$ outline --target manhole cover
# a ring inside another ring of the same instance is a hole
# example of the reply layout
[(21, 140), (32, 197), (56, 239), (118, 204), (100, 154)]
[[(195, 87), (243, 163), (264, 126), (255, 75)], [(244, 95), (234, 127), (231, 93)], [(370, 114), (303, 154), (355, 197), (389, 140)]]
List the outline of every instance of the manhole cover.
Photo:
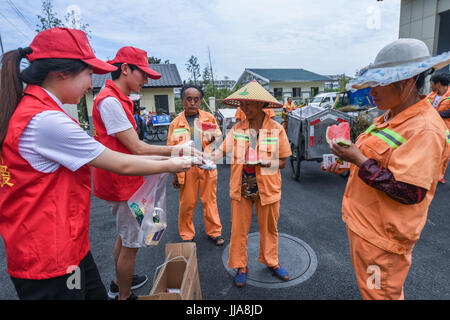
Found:
[[(248, 265), (249, 273), (247, 279), (247, 284), (258, 287), (269, 288), (284, 288), (296, 285), (306, 280), (313, 275), (317, 266), (317, 258), (312, 248), (302, 240), (283, 233), (279, 233), (279, 259), (280, 263), (288, 272), (290, 277), (290, 281), (284, 281), (272, 275), (272, 272), (263, 264), (258, 261), (259, 255), (259, 233), (250, 233), (248, 237), (248, 245), (247, 249), (248, 257)], [(223, 251), (222, 260), (227, 271), (234, 277), (236, 271), (229, 268), (227, 264), (229, 252), (229, 244)]]

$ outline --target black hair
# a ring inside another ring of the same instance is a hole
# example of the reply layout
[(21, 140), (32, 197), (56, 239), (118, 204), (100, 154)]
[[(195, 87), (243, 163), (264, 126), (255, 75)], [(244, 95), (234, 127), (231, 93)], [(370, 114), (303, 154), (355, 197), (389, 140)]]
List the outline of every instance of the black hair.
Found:
[(435, 84), (439, 83), (444, 86), (448, 86), (450, 82), (450, 74), (440, 72), (442, 73), (437, 73), (433, 75), (430, 79), (430, 81), (434, 82)]
[(199, 91), (200, 93), (200, 99), (202, 99), (204, 95), (203, 89), (198, 86), (193, 84), (187, 84), (183, 86), (181, 90), (181, 98), (183, 101), (184, 97), (184, 92), (188, 89), (193, 88)]
[(2, 57), (2, 66), (0, 82), (1, 83), (0, 96), (0, 145), (2, 144), (6, 135), (9, 122), (12, 116), (24, 94), (24, 89), (23, 82), (28, 84), (39, 85), (45, 80), (50, 72), (59, 72), (71, 75), (76, 75), (80, 73), (89, 66), (80, 60), (74, 59), (61, 59), (57, 58), (39, 59), (31, 62), (29, 66), (21, 72), (20, 69), (21, 60), (34, 51), (28, 47), (23, 49), (21, 48), (7, 52)]
[(425, 83), (425, 79), (430, 73), (430, 71), (428, 70), (426, 71), (421, 73), (414, 77), (415, 82), (418, 93), (419, 92), (421, 91)]
[(24, 70), (20, 73), (20, 77), (22, 81), (28, 84), (41, 85), (46, 78), (49, 72), (60, 72), (65, 74), (76, 75), (88, 68), (87, 64), (80, 60), (74, 59), (69, 59), (50, 58), (46, 59), (41, 59), (31, 62), (30, 66)]
[[(112, 64), (117, 67), (117, 70), (111, 72), (111, 76), (112, 80), (115, 80), (119, 78), (122, 72), (121, 67), (123, 63), (114, 63), (116, 64)], [(130, 64), (127, 65), (130, 67), (131, 71), (133, 71), (137, 69), (139, 69), (136, 65)]]

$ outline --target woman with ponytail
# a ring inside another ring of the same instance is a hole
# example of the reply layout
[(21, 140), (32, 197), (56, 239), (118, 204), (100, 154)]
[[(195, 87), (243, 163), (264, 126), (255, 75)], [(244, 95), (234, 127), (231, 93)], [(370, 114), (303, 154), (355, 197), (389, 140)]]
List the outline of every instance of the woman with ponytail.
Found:
[[(88, 236), (91, 188), (91, 172), (90, 165), (124, 175), (146, 175), (161, 172), (177, 172), (187, 170), (192, 163), (180, 158), (173, 158), (159, 161), (146, 156), (137, 156), (115, 152), (105, 147), (84, 132), (76, 121), (69, 116), (64, 108), (64, 104), (77, 104), (85, 93), (92, 88), (91, 73), (105, 74), (117, 68), (96, 58), (84, 32), (65, 28), (53, 28), (38, 33), (29, 47), (4, 53), (2, 60), (0, 102), (0, 232), (5, 245), (8, 271), (20, 299), (106, 299), (106, 291), (90, 251)], [(30, 63), (29, 67), (20, 72), (20, 61), (26, 57)]]

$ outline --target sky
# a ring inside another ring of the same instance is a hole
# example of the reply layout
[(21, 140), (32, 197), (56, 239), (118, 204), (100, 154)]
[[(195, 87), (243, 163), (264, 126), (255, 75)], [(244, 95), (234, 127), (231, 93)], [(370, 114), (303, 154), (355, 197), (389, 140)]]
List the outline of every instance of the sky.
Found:
[[(236, 81), (246, 68), (301, 68), (324, 75), (346, 74), (352, 76), (360, 69), (374, 60), (377, 52), (388, 43), (399, 37), (400, 0), (168, 0), (129, 0), (125, 1), (85, 0), (74, 1), (52, 0), (53, 10), (62, 21), (68, 10), (74, 10), (80, 14), (82, 24), (89, 24), (90, 42), (98, 58), (105, 60), (113, 58), (121, 46), (133, 46), (147, 51), (148, 55), (175, 63), (183, 80), (190, 79), (185, 65), (192, 55), (197, 56), (201, 69), (209, 64), (209, 49), (215, 79), (229, 78)], [(36, 34), (37, 15), (41, 14), (41, 0), (0, 0), (0, 34), (5, 52), (29, 45)]]

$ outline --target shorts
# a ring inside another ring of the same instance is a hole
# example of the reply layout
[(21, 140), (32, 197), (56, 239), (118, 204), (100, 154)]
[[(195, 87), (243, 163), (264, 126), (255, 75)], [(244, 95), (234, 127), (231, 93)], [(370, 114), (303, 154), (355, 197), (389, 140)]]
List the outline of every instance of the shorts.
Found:
[(70, 274), (52, 278), (39, 280), (15, 278), (10, 277), (16, 289), (19, 299), (24, 300), (107, 300), (107, 294), (106, 289), (102, 281), (96, 264), (91, 253), (89, 251), (85, 258), (81, 260), (78, 267), (79, 269), (74, 271)]
[(142, 245), (138, 242), (138, 236), (140, 227), (137, 221), (133, 215), (128, 205), (127, 201), (116, 202), (114, 201), (107, 201), (108, 205), (111, 207), (112, 213), (116, 220), (117, 233), (121, 237), (122, 241), (122, 246), (129, 248), (136, 248), (145, 247)]

